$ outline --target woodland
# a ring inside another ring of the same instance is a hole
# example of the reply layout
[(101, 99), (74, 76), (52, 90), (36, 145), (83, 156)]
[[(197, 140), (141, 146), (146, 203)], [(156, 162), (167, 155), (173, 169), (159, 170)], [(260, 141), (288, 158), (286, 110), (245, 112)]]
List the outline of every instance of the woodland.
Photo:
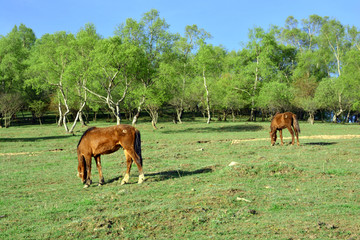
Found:
[(163, 114), (169, 114), (175, 123), (181, 123), (185, 114), (197, 114), (204, 117), (204, 122), (209, 123), (213, 120), (234, 120), (240, 115), (246, 115), (249, 121), (264, 120), (277, 112), (294, 111), (300, 119), (308, 121), (313, 124), (315, 120), (338, 122), (358, 122), (360, 106), (360, 31), (354, 26), (344, 25), (334, 18), (311, 15), (306, 19), (298, 20), (291, 16), (287, 18), (283, 26), (272, 26), (267, 29), (256, 27), (248, 30), (248, 41), (237, 51), (229, 51), (223, 46), (214, 46), (208, 42), (212, 34), (194, 24), (185, 27), (182, 34), (170, 32), (168, 23), (162, 18), (156, 9), (147, 12), (138, 20), (130, 18), (117, 26), (113, 36), (105, 38), (98, 34), (94, 24), (88, 23), (76, 33), (70, 33), (65, 30), (37, 38), (32, 29), (23, 24), (16, 26), (5, 36), (0, 36), (0, 126), (7, 127), (24, 112), (30, 113), (29, 122), (38, 124), (46, 114), (55, 113), (57, 125), (64, 127), (66, 132), (73, 132), (78, 121), (85, 126), (90, 114), (93, 119), (100, 113), (106, 113), (119, 125), (125, 118), (135, 125), (141, 115), (149, 116), (154, 127)]

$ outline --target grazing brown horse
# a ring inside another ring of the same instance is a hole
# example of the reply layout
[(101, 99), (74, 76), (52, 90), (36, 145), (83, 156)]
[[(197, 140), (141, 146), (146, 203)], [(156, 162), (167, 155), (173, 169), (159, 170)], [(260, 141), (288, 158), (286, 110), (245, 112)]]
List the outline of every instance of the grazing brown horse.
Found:
[(287, 112), (283, 113), (277, 113), (273, 118), (271, 122), (270, 131), (271, 144), (273, 147), (275, 143), (277, 138), (277, 134), (276, 133), (278, 129), (280, 133), (281, 145), (283, 145), (283, 142), (282, 129), (287, 128), (289, 131), (292, 137), (292, 145), (294, 145), (294, 130), (297, 139), (297, 143), (298, 147), (300, 145), (298, 135), (300, 132), (300, 128), (297, 119), (296, 115), (290, 112)]
[(104, 180), (101, 165), (100, 155), (113, 153), (123, 147), (127, 163), (127, 169), (124, 177), (121, 182), (121, 184), (128, 183), (131, 166), (133, 161), (136, 163), (139, 171), (139, 178), (138, 183), (142, 183), (145, 179), (142, 167), (141, 144), (140, 132), (135, 128), (129, 125), (117, 125), (112, 127), (100, 128), (92, 127), (85, 131), (80, 140), (77, 147), (78, 163), (78, 175), (84, 184), (84, 188), (89, 187), (92, 182), (91, 179), (91, 161), (94, 156), (99, 174), (99, 185), (104, 184)]

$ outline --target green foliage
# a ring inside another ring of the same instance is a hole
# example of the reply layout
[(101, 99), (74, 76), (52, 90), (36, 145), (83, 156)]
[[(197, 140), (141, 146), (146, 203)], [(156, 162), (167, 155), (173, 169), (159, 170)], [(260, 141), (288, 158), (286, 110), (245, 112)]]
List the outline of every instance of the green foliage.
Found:
[(7, 93), (16, 92), (20, 93), (24, 90), (22, 89), (24, 78), (24, 74), (27, 67), (26, 61), (29, 55), (30, 49), (33, 44), (35, 40), (35, 36), (31, 29), (27, 28), (25, 25), (21, 24), (19, 28), (15, 25), (11, 32), (5, 37), (0, 37), (0, 89), (2, 93)]
[(356, 49), (353, 48), (352, 50), (348, 51), (345, 57), (346, 64), (344, 65), (342, 79), (343, 83), (345, 86), (344, 94), (349, 100), (352, 104), (352, 106), (351, 104), (352, 110), (359, 111), (360, 109), (360, 70), (359, 72), (360, 66), (360, 50)]
[(170, 26), (157, 10), (152, 9), (137, 20), (129, 18), (118, 26), (114, 36), (104, 39), (97, 33), (94, 24), (87, 24), (75, 34), (64, 31), (44, 35), (37, 40), (32, 30), (24, 25), (16, 26), (8, 35), (0, 37), (0, 87), (2, 93), (19, 93), (25, 100), (25, 109), (33, 102), (54, 99), (52, 105), (59, 104), (64, 113), (59, 112), (66, 123), (66, 115), (70, 113), (81, 115), (84, 109), (111, 111), (118, 121), (122, 111), (138, 117), (143, 108), (151, 106), (159, 112), (169, 106), (173, 107), (180, 122), (183, 113), (187, 111), (207, 111), (210, 118), (210, 112), (250, 112), (249, 120), (255, 121), (256, 113), (267, 114), (275, 111), (296, 110), (313, 118), (318, 110), (330, 112), (334, 121), (343, 114), (356, 115), (360, 110), (359, 81), (360, 31), (354, 26), (345, 26), (335, 19), (311, 14), (307, 19), (298, 20), (291, 16), (287, 18), (283, 27), (271, 26), (268, 30), (257, 26), (249, 30), (249, 40), (243, 48), (229, 53), (223, 46), (214, 46), (206, 42), (212, 35), (195, 24), (186, 26), (183, 34), (170, 32)]
[(279, 112), (286, 111), (286, 109), (290, 109), (292, 100), (294, 97), (293, 89), (288, 87), (288, 85), (284, 83), (274, 81), (274, 82), (265, 83), (262, 87), (257, 98), (257, 106), (261, 109), (263, 109), (270, 112)]
[[(0, 112), (6, 128), (10, 126), (11, 121), (13, 117), (21, 108), (23, 104), (23, 99), (18, 94), (10, 93), (2, 93), (4, 94), (0, 94)], [(2, 127), (2, 123), (0, 121), (0, 127)]]
[(41, 100), (33, 100), (29, 105), (30, 111), (32, 111), (34, 115), (34, 116), (38, 118), (41, 125), (41, 118), (45, 113), (48, 107), (48, 104), (47, 104)]

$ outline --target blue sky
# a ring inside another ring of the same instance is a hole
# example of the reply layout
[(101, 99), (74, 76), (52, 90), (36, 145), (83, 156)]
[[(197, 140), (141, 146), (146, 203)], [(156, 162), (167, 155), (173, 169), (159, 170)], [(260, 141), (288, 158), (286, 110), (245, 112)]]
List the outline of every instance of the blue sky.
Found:
[(165, 19), (170, 26), (170, 32), (183, 34), (186, 25), (194, 24), (210, 33), (213, 37), (209, 42), (215, 45), (222, 45), (229, 50), (238, 50), (242, 48), (242, 43), (247, 44), (249, 28), (262, 27), (267, 31), (272, 24), (283, 27), (288, 16), (293, 16), (298, 20), (308, 18), (312, 13), (323, 17), (327, 16), (337, 19), (344, 25), (356, 26), (360, 31), (360, 0), (303, 0), (299, 1), (279, 0), (222, 0), (218, 1), (212, 0), (94, 0), (0, 0), (0, 35), (5, 35), (10, 32), (13, 27), (22, 23), (33, 30), (38, 38), (47, 33), (53, 33), (59, 31), (65, 31), (75, 33), (87, 23), (93, 23), (99, 34), (106, 38), (113, 35), (114, 29), (128, 18), (140, 20), (143, 14), (152, 9), (157, 9), (160, 13), (160, 17)]

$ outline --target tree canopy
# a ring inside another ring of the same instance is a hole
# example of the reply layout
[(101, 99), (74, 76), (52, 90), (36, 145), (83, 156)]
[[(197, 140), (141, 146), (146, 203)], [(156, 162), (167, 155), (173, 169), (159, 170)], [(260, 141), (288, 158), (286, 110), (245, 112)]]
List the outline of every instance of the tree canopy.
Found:
[[(249, 39), (244, 47), (236, 51), (228, 51), (224, 46), (214, 46), (206, 42), (212, 35), (196, 25), (185, 26), (183, 33), (171, 33), (167, 22), (156, 9), (143, 14), (140, 20), (130, 18), (117, 26), (114, 36), (106, 38), (101, 37), (93, 24), (87, 24), (75, 34), (64, 31), (44, 35), (36, 39), (34, 32), (23, 24), (14, 27), (12, 31), (5, 36), (0, 36), (0, 95), (1, 122), (8, 126), (13, 115), (20, 109), (31, 111), (34, 117), (39, 119), (54, 105), (58, 114), (58, 124), (64, 126), (67, 132), (72, 132), (78, 120), (85, 124), (83, 119), (84, 111), (108, 111), (120, 124), (122, 114), (128, 118), (135, 124), (142, 111), (147, 111), (155, 128), (160, 112), (164, 109), (174, 113), (174, 121), (182, 123), (183, 112), (201, 112), (209, 124), (216, 114), (219, 119), (227, 120), (227, 114), (232, 114), (233, 120), (238, 113), (246, 113), (251, 121), (256, 121), (257, 116), (265, 117), (270, 116), (279, 111), (295, 111), (313, 123), (317, 112), (327, 113), (333, 122), (348, 121), (351, 115), (359, 116), (360, 106), (360, 31), (354, 26), (345, 26), (336, 19), (314, 15), (300, 21), (289, 15), (283, 26), (271, 26), (268, 30), (257, 26), (249, 30)], [(69, 115), (74, 123), (68, 128)]]

